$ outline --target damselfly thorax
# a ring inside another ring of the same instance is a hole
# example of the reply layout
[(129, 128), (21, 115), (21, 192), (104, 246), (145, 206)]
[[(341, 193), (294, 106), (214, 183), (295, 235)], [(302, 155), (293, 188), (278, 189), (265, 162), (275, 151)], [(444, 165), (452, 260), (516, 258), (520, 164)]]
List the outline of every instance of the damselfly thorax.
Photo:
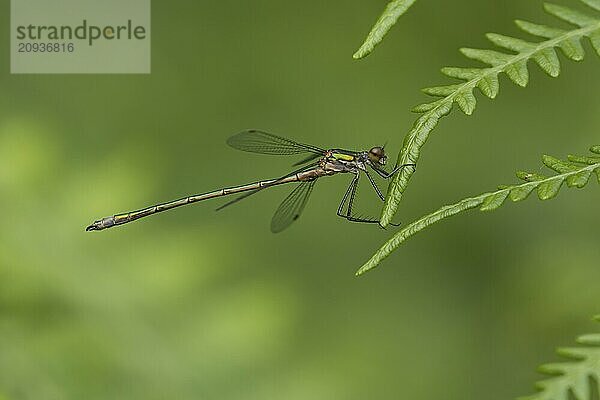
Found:
[(272, 232), (279, 232), (286, 228), (300, 216), (308, 200), (316, 181), (320, 178), (338, 174), (350, 173), (354, 176), (338, 208), (337, 215), (352, 222), (379, 223), (376, 219), (357, 218), (353, 214), (353, 205), (360, 176), (365, 175), (382, 202), (385, 198), (368, 170), (372, 170), (385, 179), (389, 179), (402, 168), (413, 164), (397, 166), (393, 171), (387, 172), (384, 168), (387, 158), (383, 147), (377, 146), (367, 151), (353, 151), (341, 149), (324, 150), (316, 146), (299, 143), (282, 137), (258, 130), (248, 130), (233, 136), (227, 141), (230, 146), (240, 150), (257, 153), (275, 155), (285, 155), (308, 154), (306, 158), (295, 164), (301, 168), (279, 178), (260, 181), (248, 184), (216, 190), (211, 192), (189, 196), (173, 201), (159, 204), (139, 210), (106, 217), (96, 221), (85, 229), (89, 231), (101, 230), (131, 222), (138, 219), (177, 207), (209, 199), (240, 193), (240, 196), (220, 206), (217, 210), (224, 208), (266, 188), (294, 182), (299, 183), (280, 205), (272, 219), (271, 228)]

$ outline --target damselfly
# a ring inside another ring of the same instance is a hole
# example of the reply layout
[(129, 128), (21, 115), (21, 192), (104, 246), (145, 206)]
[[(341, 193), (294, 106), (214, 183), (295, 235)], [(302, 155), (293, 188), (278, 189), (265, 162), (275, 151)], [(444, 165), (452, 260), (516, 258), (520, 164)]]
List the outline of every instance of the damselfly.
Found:
[(196, 202), (228, 195), (242, 193), (240, 196), (217, 208), (220, 210), (267, 188), (294, 182), (299, 184), (282, 202), (272, 218), (271, 227), (272, 232), (279, 232), (290, 226), (301, 214), (318, 179), (322, 177), (331, 176), (341, 173), (350, 173), (354, 176), (342, 199), (337, 211), (337, 215), (351, 222), (370, 223), (379, 223), (379, 220), (356, 217), (353, 213), (353, 205), (360, 177), (364, 173), (380, 200), (385, 201), (384, 196), (368, 170), (372, 170), (384, 179), (389, 179), (402, 168), (416, 165), (410, 164), (397, 166), (393, 171), (387, 172), (384, 168), (387, 158), (383, 146), (376, 146), (367, 151), (353, 151), (341, 149), (323, 149), (316, 146), (301, 143), (259, 130), (247, 130), (228, 138), (227, 143), (234, 148), (249, 152), (273, 155), (290, 155), (307, 154), (306, 158), (295, 164), (298, 169), (281, 177), (233, 187), (225, 188), (210, 192), (187, 197), (138, 210), (106, 217), (96, 221), (85, 229), (87, 231), (102, 230), (118, 225), (122, 225), (153, 214)]

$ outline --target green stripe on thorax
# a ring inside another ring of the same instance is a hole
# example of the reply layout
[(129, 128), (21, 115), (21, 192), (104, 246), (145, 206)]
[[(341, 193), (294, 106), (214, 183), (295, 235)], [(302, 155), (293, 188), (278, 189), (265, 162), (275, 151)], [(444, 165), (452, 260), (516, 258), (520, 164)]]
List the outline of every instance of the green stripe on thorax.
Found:
[(356, 158), (352, 155), (340, 153), (333, 153), (332, 156), (334, 158), (337, 160), (352, 161), (356, 160), (354, 159)]

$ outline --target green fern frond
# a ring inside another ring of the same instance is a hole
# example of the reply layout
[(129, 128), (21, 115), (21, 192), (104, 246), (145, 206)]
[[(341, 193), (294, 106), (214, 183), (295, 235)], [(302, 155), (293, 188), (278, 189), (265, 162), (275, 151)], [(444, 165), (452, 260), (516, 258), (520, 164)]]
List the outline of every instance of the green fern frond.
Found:
[(370, 54), (397, 21), (412, 5), (417, 0), (392, 0), (386, 7), (384, 11), (370, 31), (367, 37), (359, 49), (354, 53), (353, 58), (356, 59), (360, 59), (365, 57)]
[[(463, 81), (455, 84), (427, 88), (423, 90), (426, 94), (442, 98), (437, 100), (416, 106), (413, 111), (424, 114), (415, 122), (410, 132), (406, 136), (396, 165), (416, 164), (422, 147), (441, 118), (449, 114), (455, 102), (466, 115), (471, 115), (476, 107), (477, 101), (474, 91), (475, 87), (488, 98), (495, 98), (499, 89), (499, 73), (505, 73), (515, 84), (525, 87), (529, 80), (528, 61), (532, 60), (548, 75), (555, 77), (560, 73), (560, 63), (555, 48), (560, 48), (563, 54), (571, 60), (578, 61), (583, 60), (584, 52), (581, 41), (584, 36), (589, 38), (596, 52), (600, 55), (600, 17), (593, 17), (566, 7), (546, 3), (544, 7), (547, 12), (576, 27), (570, 31), (518, 20), (516, 25), (523, 31), (548, 40), (535, 43), (507, 36), (491, 33), (486, 36), (493, 44), (510, 52), (464, 48), (460, 50), (466, 57), (489, 65), (484, 68), (447, 67), (442, 69), (443, 75)], [(410, 179), (414, 172), (414, 168), (404, 168), (394, 179), (390, 185), (381, 218), (381, 225), (387, 226), (395, 214)], [(600, 0), (579, 0), (596, 11), (600, 11)]]
[(526, 182), (517, 185), (503, 186), (495, 192), (485, 193), (475, 197), (467, 198), (457, 203), (445, 206), (413, 222), (402, 229), (390, 239), (357, 271), (356, 276), (361, 275), (377, 266), (384, 259), (400, 246), (406, 240), (431, 225), (444, 219), (470, 209), (478, 208), (482, 211), (490, 211), (499, 208), (509, 198), (514, 202), (524, 200), (536, 189), (539, 200), (547, 200), (556, 196), (564, 182), (569, 187), (583, 188), (587, 183), (594, 172), (600, 182), (600, 146), (594, 146), (589, 150), (597, 155), (587, 156), (576, 156), (570, 155), (567, 160), (561, 160), (545, 154), (541, 159), (546, 166), (559, 174), (550, 176), (527, 172), (517, 172), (517, 176)]
[[(592, 398), (592, 385), (596, 385), (596, 390), (600, 389), (599, 385), (600, 379), (600, 333), (579, 336), (576, 343), (587, 347), (557, 348), (557, 354), (570, 360), (570, 362), (555, 363), (542, 365), (539, 369), (540, 372), (554, 377), (536, 383), (537, 393), (530, 396), (518, 398), (521, 400), (570, 400), (570, 391), (577, 400), (587, 400)], [(600, 322), (600, 315), (594, 318)]]

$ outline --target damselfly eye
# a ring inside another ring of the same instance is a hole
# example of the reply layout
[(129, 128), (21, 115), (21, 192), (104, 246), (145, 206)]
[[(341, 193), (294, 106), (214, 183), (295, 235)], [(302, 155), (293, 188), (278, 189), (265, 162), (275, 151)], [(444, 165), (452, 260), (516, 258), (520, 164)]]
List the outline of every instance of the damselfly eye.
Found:
[(369, 158), (374, 162), (380, 163), (385, 163), (385, 152), (383, 148), (378, 146), (371, 148), (369, 152)]

